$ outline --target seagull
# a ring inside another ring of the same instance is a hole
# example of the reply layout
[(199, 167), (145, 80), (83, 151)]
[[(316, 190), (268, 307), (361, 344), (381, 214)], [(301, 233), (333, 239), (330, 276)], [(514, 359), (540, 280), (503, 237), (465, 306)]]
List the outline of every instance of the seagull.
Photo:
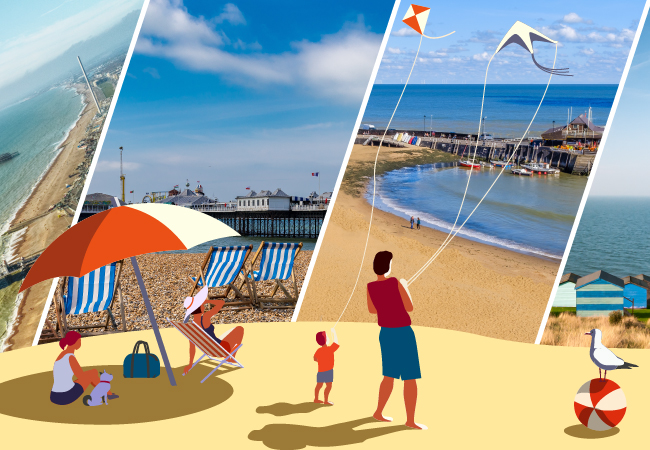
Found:
[(593, 329), (584, 335), (590, 335), (592, 338), (590, 350), (590, 358), (599, 369), (599, 379), (601, 379), (601, 369), (605, 371), (605, 376), (604, 380), (606, 381), (606, 375), (608, 370), (625, 369), (630, 369), (634, 367), (638, 367), (637, 365), (623, 361), (601, 343), (602, 333), (600, 329)]

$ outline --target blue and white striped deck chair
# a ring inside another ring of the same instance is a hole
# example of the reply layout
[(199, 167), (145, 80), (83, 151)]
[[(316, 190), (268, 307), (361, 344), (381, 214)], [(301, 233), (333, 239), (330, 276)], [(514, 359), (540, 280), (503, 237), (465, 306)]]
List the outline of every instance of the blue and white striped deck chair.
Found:
[[(262, 242), (252, 261), (249, 276), (252, 280), (253, 294), (255, 299), (255, 303), (261, 308), (294, 308), (298, 299), (298, 291), (293, 268), (295, 259), (302, 247), (303, 243), (272, 243)], [(257, 284), (264, 281), (273, 281), (275, 283), (270, 295), (262, 295), (259, 291)], [(293, 286), (294, 294), (292, 295), (283, 284), (282, 281), (291, 279)], [(258, 257), (260, 257), (260, 263), (259, 270), (253, 270)], [(276, 297), (277, 290), (281, 290), (285, 295), (285, 297)], [(276, 305), (278, 303), (293, 303), (293, 305)], [(276, 304), (267, 307), (262, 304), (267, 303)]]
[[(108, 331), (109, 322), (111, 322), (114, 328), (119, 331), (111, 309), (117, 296), (120, 300), (122, 331), (126, 331), (125, 311), (119, 286), (119, 282), (123, 261), (118, 261), (95, 270), (81, 277), (67, 277), (63, 283), (59, 296), (59, 308), (56, 316), (62, 316), (60, 325), (64, 328), (65, 332), (72, 329), (79, 330), (102, 329), (99, 333), (93, 331), (93, 335)], [(94, 325), (74, 326), (68, 325), (66, 316), (102, 311), (107, 311), (107, 316), (105, 322)]]
[[(212, 299), (219, 298), (226, 300), (232, 290), (234, 293), (234, 298), (240, 301), (227, 301), (224, 309), (237, 309), (252, 308), (253, 305), (251, 295), (244, 295), (241, 291), (243, 284), (247, 284), (250, 292), (250, 285), (243, 272), (245, 263), (252, 249), (252, 245), (246, 246), (211, 247), (204, 261), (199, 274), (195, 277), (189, 277), (193, 286), (188, 296), (194, 296), (196, 292), (206, 285), (210, 288), (226, 287), (225, 293), (208, 297)], [(239, 278), (243, 282), (239, 287), (235, 286), (235, 281)]]

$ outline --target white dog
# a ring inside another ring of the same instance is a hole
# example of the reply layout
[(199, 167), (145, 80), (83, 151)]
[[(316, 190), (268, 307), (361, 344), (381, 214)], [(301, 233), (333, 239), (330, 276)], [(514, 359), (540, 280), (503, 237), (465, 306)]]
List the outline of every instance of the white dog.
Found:
[(114, 377), (105, 371), (100, 374), (100, 383), (94, 387), (90, 395), (86, 395), (83, 399), (84, 405), (89, 406), (97, 406), (103, 404), (103, 403), (108, 404), (108, 393), (110, 390), (110, 383)]

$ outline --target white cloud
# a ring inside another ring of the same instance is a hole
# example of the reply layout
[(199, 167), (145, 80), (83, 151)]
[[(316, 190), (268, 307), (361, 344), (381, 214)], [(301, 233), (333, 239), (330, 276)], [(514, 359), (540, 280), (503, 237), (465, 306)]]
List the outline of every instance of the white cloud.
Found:
[(377, 54), (381, 36), (368, 31), (362, 22), (345, 25), (338, 33), (323, 36), (319, 42), (301, 41), (292, 43), (292, 51), (276, 54), (234, 54), (224, 49), (231, 41), (205, 18), (191, 16), (180, 0), (152, 0), (136, 48), (137, 53), (168, 59), (178, 66), (191, 71), (219, 74), (232, 82), (249, 86), (253, 83), (257, 86), (267, 84), (293, 85), (321, 95), (332, 96), (344, 102), (356, 101), (365, 88)]
[(387, 50), (388, 53), (395, 54), (400, 54), (403, 52), (398, 48), (394, 48), (388, 47)]
[[(114, 171), (119, 174), (120, 166), (120, 161), (111, 161), (100, 159), (97, 164), (95, 171), (98, 172), (107, 172)], [(123, 168), (125, 171), (137, 171), (142, 165), (136, 162), (123, 162)]]
[(579, 52), (587, 56), (590, 56), (594, 54), (596, 52), (591, 48), (586, 48), (588, 49), (583, 49)]
[(408, 36), (419, 36), (419, 33), (418, 33), (413, 29), (409, 27), (404, 27), (399, 30), (390, 32), (392, 36), (395, 36), (401, 37)]
[[(245, 25), (246, 23), (245, 19), (243, 15), (236, 5), (229, 3), (224, 6), (224, 11), (220, 15), (216, 17), (213, 21), (218, 24), (225, 22), (228, 22), (234, 25), (240, 24)], [(182, 4), (181, 0), (177, 2)]]
[(148, 67), (143, 69), (143, 72), (147, 73), (156, 79), (160, 79), (160, 76), (158, 71), (156, 68)]
[(74, 44), (98, 35), (112, 27), (127, 14), (137, 8), (141, 7), (142, 2), (138, 0), (116, 0), (111, 2), (102, 2), (92, 7), (83, 10), (74, 15), (44, 27), (38, 31), (28, 35), (22, 35), (15, 38), (0, 42), (0, 87), (9, 84), (23, 77), (26, 73), (34, 71), (62, 54)]
[(590, 20), (586, 20), (581, 17), (576, 13), (573, 12), (568, 14), (563, 17), (562, 21), (566, 23), (581, 23), (590, 24), (593, 22)]
[(478, 54), (474, 54), (472, 57), (473, 60), (480, 61), (487, 61), (490, 59), (490, 55), (486, 52), (485, 52)]

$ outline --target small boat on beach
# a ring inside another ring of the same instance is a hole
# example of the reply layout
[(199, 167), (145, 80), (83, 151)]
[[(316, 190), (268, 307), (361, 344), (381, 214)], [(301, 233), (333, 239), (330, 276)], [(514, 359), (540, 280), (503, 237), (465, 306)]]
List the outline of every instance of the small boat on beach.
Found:
[(511, 167), (514, 165), (510, 162), (506, 161), (494, 160), (490, 160), (491, 164), (498, 168), (506, 168), (506, 169)]
[(18, 152), (14, 152), (12, 153), (8, 153), (0, 154), (0, 163), (3, 163), (10, 160), (19, 155), (19, 153)]
[(525, 169), (523, 168), (519, 169), (512, 169), (511, 172), (513, 175), (526, 176), (532, 176), (533, 174), (533, 172)]
[(550, 164), (546, 163), (530, 163), (528, 164), (522, 164), (522, 167), (531, 171), (534, 173), (543, 174), (560, 174), (560, 169), (550, 167)]
[(472, 161), (468, 160), (460, 160), (459, 163), (460, 166), (464, 167), (473, 168), (477, 169), (481, 167), (481, 164), (479, 163), (473, 163)]

